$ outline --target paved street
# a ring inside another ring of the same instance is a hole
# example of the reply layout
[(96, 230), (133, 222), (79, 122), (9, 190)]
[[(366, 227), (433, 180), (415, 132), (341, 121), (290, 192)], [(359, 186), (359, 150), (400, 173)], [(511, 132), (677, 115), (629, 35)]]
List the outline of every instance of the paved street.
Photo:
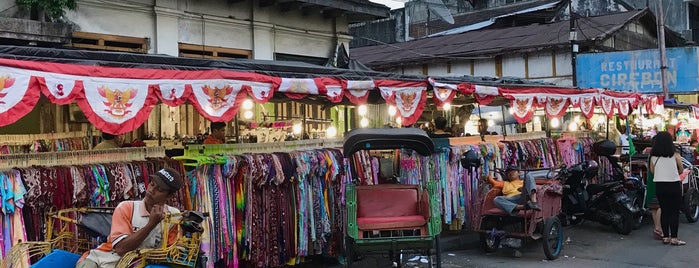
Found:
[[(699, 244), (699, 223), (689, 224), (681, 214), (680, 237), (688, 243), (681, 247), (664, 245), (658, 240), (652, 240), (652, 224), (648, 221), (639, 229), (626, 236), (616, 234), (611, 227), (607, 227), (593, 222), (587, 222), (582, 225), (565, 227), (564, 236), (566, 240), (561, 257), (553, 262), (546, 260), (540, 243), (531, 242), (524, 245), (521, 251), (523, 256), (519, 258), (514, 257), (512, 249), (502, 249), (495, 253), (489, 254), (482, 251), (478, 244), (478, 237), (474, 232), (468, 232), (457, 235), (447, 235), (443, 240), (443, 260), (442, 267), (446, 268), (467, 267), (503, 267), (515, 264), (519, 267), (610, 267), (618, 268), (625, 267), (696, 267), (699, 263), (699, 256), (696, 249)], [(384, 257), (376, 257), (366, 256), (355, 267), (391, 267), (392, 263)], [(405, 261), (404, 267), (428, 267), (418, 261)], [(307, 267), (339, 267), (341, 266), (317, 262)], [(410, 259), (414, 256), (405, 256), (404, 260)]]

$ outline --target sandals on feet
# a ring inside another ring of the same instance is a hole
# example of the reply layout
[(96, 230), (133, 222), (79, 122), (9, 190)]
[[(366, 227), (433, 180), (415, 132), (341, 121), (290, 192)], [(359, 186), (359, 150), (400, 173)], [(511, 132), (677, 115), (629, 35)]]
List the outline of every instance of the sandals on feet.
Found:
[(672, 238), (670, 242), (671, 245), (678, 246), (686, 245), (686, 242), (678, 239), (676, 238)]
[(663, 237), (662, 240), (663, 244), (669, 244), (671, 243), (671, 239), (668, 237)]
[(662, 230), (655, 229), (653, 233), (653, 235), (654, 239), (658, 240), (662, 240), (663, 236)]

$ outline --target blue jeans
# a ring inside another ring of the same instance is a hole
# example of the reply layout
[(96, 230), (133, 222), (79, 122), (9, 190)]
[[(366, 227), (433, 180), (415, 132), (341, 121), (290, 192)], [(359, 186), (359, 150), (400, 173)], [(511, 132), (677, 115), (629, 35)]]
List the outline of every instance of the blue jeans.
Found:
[(512, 216), (516, 216), (518, 214), (515, 210), (516, 206), (525, 204), (529, 200), (528, 197), (532, 190), (536, 190), (536, 184), (535, 180), (531, 175), (527, 174), (524, 179), (523, 185), (525, 192), (517, 195), (506, 197), (508, 196), (499, 196), (495, 197), (494, 201), (494, 205), (506, 212)]

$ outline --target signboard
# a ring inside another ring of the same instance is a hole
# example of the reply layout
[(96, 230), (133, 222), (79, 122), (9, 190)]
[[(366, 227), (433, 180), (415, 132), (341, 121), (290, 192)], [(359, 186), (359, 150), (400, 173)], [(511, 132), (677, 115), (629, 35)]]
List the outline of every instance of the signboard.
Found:
[[(600, 53), (587, 53), (578, 55), (576, 63), (577, 86), (581, 88), (601, 88), (613, 90), (646, 93), (663, 93), (662, 89), (659, 50), (655, 49), (646, 50)], [(699, 47), (684, 47), (682, 48), (670, 48), (666, 49), (667, 63), (667, 81), (669, 93), (694, 93), (699, 91)]]

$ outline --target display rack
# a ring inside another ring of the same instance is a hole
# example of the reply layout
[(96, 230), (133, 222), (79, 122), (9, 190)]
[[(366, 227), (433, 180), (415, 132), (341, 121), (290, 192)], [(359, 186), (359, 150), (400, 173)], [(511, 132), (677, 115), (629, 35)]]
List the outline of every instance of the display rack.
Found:
[(120, 148), (101, 150), (77, 151), (52, 152), (38, 153), (18, 154), (0, 155), (0, 170), (6, 169), (28, 167), (37, 165), (46, 166), (79, 165), (118, 162), (141, 161), (151, 158), (165, 157), (165, 147), (133, 147), (131, 148)]

